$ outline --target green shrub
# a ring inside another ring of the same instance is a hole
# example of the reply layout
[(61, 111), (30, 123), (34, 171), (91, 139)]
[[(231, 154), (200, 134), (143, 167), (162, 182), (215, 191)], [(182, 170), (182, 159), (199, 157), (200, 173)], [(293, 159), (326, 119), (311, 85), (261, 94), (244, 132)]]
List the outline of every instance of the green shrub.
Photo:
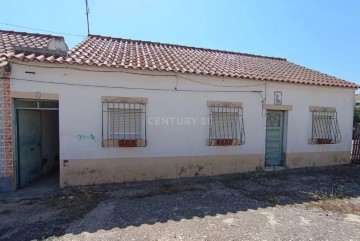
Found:
[(356, 106), (355, 108), (354, 106), (354, 115), (353, 122), (354, 124), (359, 123), (360, 123), (360, 106)]

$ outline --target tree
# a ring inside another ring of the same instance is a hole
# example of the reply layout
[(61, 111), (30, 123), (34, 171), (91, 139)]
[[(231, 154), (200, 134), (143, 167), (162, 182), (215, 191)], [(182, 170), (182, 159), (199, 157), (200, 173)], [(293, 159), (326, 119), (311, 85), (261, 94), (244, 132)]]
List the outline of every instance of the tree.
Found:
[(355, 106), (354, 109), (354, 114), (353, 123), (354, 125), (358, 123), (360, 123), (360, 106)]

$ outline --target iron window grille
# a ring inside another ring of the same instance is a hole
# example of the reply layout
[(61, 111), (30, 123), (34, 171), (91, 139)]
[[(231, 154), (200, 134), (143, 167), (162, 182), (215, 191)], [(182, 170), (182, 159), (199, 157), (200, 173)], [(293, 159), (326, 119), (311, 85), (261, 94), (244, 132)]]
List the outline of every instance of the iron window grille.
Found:
[(117, 97), (119, 98), (106, 99), (102, 104), (102, 125), (103, 147), (146, 147), (146, 103), (141, 100), (136, 100), (139, 98), (125, 98)]
[(341, 142), (341, 135), (340, 130), (337, 119), (337, 113), (335, 108), (327, 107), (320, 107), (316, 108), (312, 108), (312, 134), (310, 144), (336, 144)]
[(226, 106), (210, 106), (209, 140), (208, 141), (208, 145), (213, 146), (222, 146), (237, 145), (241, 145), (245, 143), (245, 136), (243, 116), (243, 108), (238, 106), (234, 107), (230, 106)]

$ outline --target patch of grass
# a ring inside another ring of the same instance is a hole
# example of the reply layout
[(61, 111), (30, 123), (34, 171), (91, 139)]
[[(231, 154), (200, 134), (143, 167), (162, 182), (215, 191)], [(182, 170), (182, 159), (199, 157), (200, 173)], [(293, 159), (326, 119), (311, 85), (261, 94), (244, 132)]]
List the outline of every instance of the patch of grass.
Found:
[(238, 187), (236, 183), (236, 180), (226, 179), (224, 180), (222, 180), (221, 183), (225, 186), (231, 189), (238, 189)]
[(198, 186), (187, 184), (189, 185), (183, 184), (177, 184), (165, 183), (167, 184), (155, 185), (147, 185), (146, 188), (139, 193), (135, 195), (134, 195), (130, 198), (143, 198), (156, 196), (161, 195), (170, 195), (183, 192), (190, 191), (194, 191), (203, 190), (203, 188), (197, 187)]
[(234, 189), (238, 189), (240, 188), (238, 182), (239, 181), (249, 180), (262, 186), (269, 187), (271, 186), (270, 181), (273, 179), (285, 180), (289, 180), (291, 178), (288, 173), (280, 172), (272, 172), (256, 171), (258, 172), (246, 173), (240, 173), (234, 174), (224, 175), (220, 181), (223, 185), (229, 188)]
[(336, 213), (347, 214), (351, 214), (360, 215), (360, 206), (359, 204), (347, 199), (338, 199), (334, 200), (323, 200), (315, 202), (311, 202), (304, 205), (309, 208), (316, 207), (321, 209), (325, 211), (338, 212)]
[(290, 180), (292, 175), (292, 173), (287, 171), (288, 170), (283, 170), (279, 171), (274, 171), (268, 172), (262, 171), (251, 173), (252, 175), (248, 177), (253, 180), (260, 179), (265, 179), (263, 180), (270, 179), (288, 180)]
[(239, 174), (230, 174), (228, 175), (224, 175), (220, 181), (224, 186), (229, 188), (232, 189), (238, 189), (237, 182), (237, 181), (240, 177)]
[(310, 198), (317, 200), (329, 200), (340, 199), (346, 197), (346, 190), (344, 186), (340, 185), (332, 185), (331, 190), (329, 191), (319, 190), (321, 191), (309, 192), (308, 194)]
[(73, 219), (80, 219), (86, 214), (92, 210), (99, 202), (106, 199), (107, 195), (101, 192), (95, 191), (90, 187), (85, 187), (81, 188), (64, 188), (58, 193), (52, 196), (49, 200), (50, 204), (56, 208), (60, 210), (61, 214), (68, 218)]
[(269, 178), (265, 177), (256, 177), (258, 178), (254, 177), (256, 178), (250, 178), (251, 181), (258, 184), (262, 186), (270, 186), (268, 185), (269, 181)]
[(246, 192), (245, 195), (255, 200), (269, 202), (275, 205), (277, 205), (281, 204), (281, 196), (287, 195), (286, 193), (282, 193), (275, 190), (276, 191), (265, 190), (267, 189), (261, 189), (263, 190), (250, 191)]

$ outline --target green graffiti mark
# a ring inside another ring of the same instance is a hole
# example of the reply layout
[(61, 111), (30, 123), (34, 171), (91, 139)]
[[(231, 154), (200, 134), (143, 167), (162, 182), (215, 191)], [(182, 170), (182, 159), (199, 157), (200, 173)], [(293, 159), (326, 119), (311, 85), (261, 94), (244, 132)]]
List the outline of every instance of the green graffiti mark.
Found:
[(77, 140), (80, 141), (94, 141), (95, 143), (96, 139), (95, 136), (91, 133), (90, 135), (78, 134), (76, 137)]

